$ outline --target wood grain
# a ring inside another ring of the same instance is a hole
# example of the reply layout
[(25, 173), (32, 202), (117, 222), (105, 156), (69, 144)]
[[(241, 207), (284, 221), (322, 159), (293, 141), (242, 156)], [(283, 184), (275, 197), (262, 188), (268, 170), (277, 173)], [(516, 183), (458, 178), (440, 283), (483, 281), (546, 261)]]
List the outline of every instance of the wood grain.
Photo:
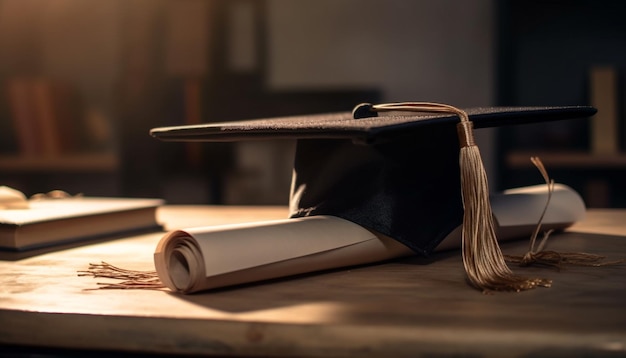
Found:
[[(154, 233), (74, 248), (11, 261), (0, 261), (0, 343), (32, 346), (153, 353), (265, 356), (388, 356), (449, 355), (508, 356), (536, 355), (567, 356), (584, 353), (626, 355), (626, 267), (566, 267), (559, 271), (539, 268), (514, 268), (516, 272), (554, 279), (553, 287), (518, 293), (483, 294), (469, 287), (465, 280), (459, 251), (444, 252), (429, 258), (412, 257), (379, 264), (342, 269), (185, 296), (162, 291), (120, 290), (95, 290), (98, 279), (77, 276), (76, 272), (85, 268), (88, 262), (106, 261), (125, 268), (152, 269), (152, 252), (163, 233)], [(568, 231), (550, 237), (549, 249), (598, 253), (614, 258), (626, 258), (626, 210), (591, 210), (586, 220)], [(281, 207), (165, 207), (158, 214), (168, 228), (284, 218), (288, 209)], [(527, 246), (527, 240), (503, 244), (504, 253), (523, 253)]]

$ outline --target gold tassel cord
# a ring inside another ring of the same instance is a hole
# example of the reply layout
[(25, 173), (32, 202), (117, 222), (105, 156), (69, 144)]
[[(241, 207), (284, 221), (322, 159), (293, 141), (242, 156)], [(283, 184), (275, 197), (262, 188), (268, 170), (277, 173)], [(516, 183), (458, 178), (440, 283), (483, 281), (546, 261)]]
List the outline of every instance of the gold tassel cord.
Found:
[[(547, 187), (548, 193), (545, 206), (539, 219), (535, 230), (531, 238), (530, 243), (529, 252), (535, 251), (535, 245), (537, 237), (541, 229), (542, 223), (550, 203), (554, 189), (555, 182), (549, 176), (547, 171), (540, 158), (536, 157), (531, 157), (530, 160), (536, 167), (540, 172), (546, 183)], [(542, 251), (548, 238), (552, 231), (546, 232), (539, 246), (538, 251)]]
[(539, 278), (527, 278), (516, 275), (509, 269), (497, 242), (489, 196), (488, 182), (480, 152), (474, 140), (472, 123), (465, 111), (449, 105), (429, 102), (403, 102), (371, 106), (373, 111), (384, 111), (395, 110), (402, 111), (448, 113), (457, 115), (460, 119), (457, 128), (461, 147), (459, 161), (461, 173), (461, 188), (464, 213), (462, 231), (462, 249), (463, 261), (468, 280), (475, 287), (485, 292), (492, 291), (520, 291), (540, 287), (547, 287), (551, 286), (551, 281)]
[(626, 259), (608, 261), (604, 261), (606, 256), (580, 252), (560, 252), (545, 250), (529, 253), (522, 256), (509, 255), (505, 255), (506, 260), (509, 262), (518, 264), (521, 266), (529, 266), (533, 265), (544, 266), (560, 269), (565, 265), (595, 267), (610, 266), (622, 264), (626, 263)]
[(550, 178), (544, 165), (538, 157), (530, 157), (531, 161), (539, 170), (547, 185), (548, 193), (545, 206), (534, 232), (530, 239), (529, 249), (523, 256), (509, 255), (505, 255), (505, 259), (509, 262), (518, 264), (524, 266), (538, 265), (551, 267), (559, 269), (564, 265), (587, 266), (598, 267), (603, 266), (616, 265), (626, 263), (626, 259), (607, 261), (602, 261), (606, 258), (605, 256), (581, 252), (566, 252), (546, 251), (545, 247), (552, 230), (546, 231), (542, 239), (537, 247), (535, 247), (537, 238), (541, 229), (542, 223), (550, 203), (554, 189), (555, 182)]
[(123, 269), (103, 261), (99, 264), (90, 263), (87, 270), (78, 271), (78, 276), (91, 276), (95, 278), (106, 278), (119, 280), (122, 282), (112, 283), (98, 283), (100, 289), (153, 289), (158, 290), (167, 288), (159, 279), (156, 271), (140, 271)]

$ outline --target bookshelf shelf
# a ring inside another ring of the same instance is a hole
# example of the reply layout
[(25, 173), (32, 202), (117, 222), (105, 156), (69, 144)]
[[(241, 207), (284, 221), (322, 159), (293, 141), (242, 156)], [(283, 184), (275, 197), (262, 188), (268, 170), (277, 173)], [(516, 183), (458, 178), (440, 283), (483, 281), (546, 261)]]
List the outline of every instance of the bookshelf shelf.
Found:
[(48, 156), (34, 156), (4, 155), (0, 156), (0, 171), (23, 172), (115, 172), (119, 167), (119, 161), (117, 157), (114, 153), (83, 153), (67, 155), (46, 157)]
[(520, 151), (515, 151), (507, 154), (506, 163), (509, 168), (516, 169), (524, 169), (534, 167), (530, 160), (531, 156), (539, 157), (545, 165), (549, 168), (590, 169), (621, 169), (626, 170), (626, 153), (606, 154), (595, 154), (583, 152), (552, 152), (544, 151), (540, 152)]
[[(626, 153), (604, 154), (596, 154), (579, 151), (539, 151), (535, 152), (527, 151), (513, 151), (506, 154), (505, 163), (508, 169), (514, 171), (515, 175), (522, 180), (527, 177), (528, 173), (535, 173), (530, 175), (537, 180), (538, 174), (530, 160), (531, 156), (539, 157), (545, 165), (551, 176), (558, 182), (572, 186), (582, 195), (588, 207), (624, 207), (622, 184), (626, 175)], [(515, 183), (509, 187), (524, 185), (529, 185), (529, 183)]]
[(599, 110), (593, 117), (548, 123), (539, 123), (516, 127), (500, 128), (498, 132), (498, 164), (501, 168), (498, 179), (498, 188), (509, 188), (534, 184), (540, 177), (529, 159), (532, 154), (543, 161), (550, 176), (560, 183), (568, 185), (579, 192), (589, 207), (626, 207), (626, 137), (623, 84), (626, 52), (622, 44), (626, 38), (624, 27), (613, 26), (620, 21), (622, 3), (585, 0), (572, 2), (560, 1), (549, 2), (533, 0), (523, 1), (504, 0), (497, 2), (498, 54), (496, 101), (498, 106), (591, 105)]

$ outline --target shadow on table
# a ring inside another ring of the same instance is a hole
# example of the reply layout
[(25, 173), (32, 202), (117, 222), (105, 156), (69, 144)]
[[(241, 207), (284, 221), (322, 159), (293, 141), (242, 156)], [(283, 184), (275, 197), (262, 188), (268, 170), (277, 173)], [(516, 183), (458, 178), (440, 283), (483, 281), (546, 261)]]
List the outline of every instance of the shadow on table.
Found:
[[(382, 263), (330, 270), (220, 289), (189, 295), (172, 294), (178, 298), (204, 307), (235, 314), (247, 314), (255, 312), (269, 312), (275, 309), (324, 305), (335, 307), (337, 317), (324, 317), (330, 321), (351, 315), (354, 320), (359, 321), (359, 315), (411, 316), (405, 308), (420, 305), (430, 307), (436, 312), (445, 309), (451, 313), (449, 319), (454, 320), (454, 313), (468, 315), (464, 311), (483, 312), (485, 303), (491, 305), (497, 313), (499, 308), (509, 310), (512, 302), (519, 305), (521, 310), (526, 306), (542, 311), (538, 304), (561, 306), (566, 302), (571, 307), (591, 305), (622, 306), (626, 299), (626, 265), (599, 267), (579, 267), (565, 266), (559, 270), (542, 267), (524, 267), (510, 266), (515, 273), (532, 277), (546, 277), (555, 281), (551, 289), (537, 289), (519, 293), (498, 292), (492, 295), (485, 295), (470, 286), (466, 280), (460, 250), (455, 250), (435, 254), (429, 258), (411, 257), (393, 260)], [(547, 246), (549, 250), (592, 253), (605, 256), (610, 259), (626, 259), (626, 237), (566, 232), (551, 237)], [(523, 254), (528, 247), (527, 239), (503, 244), (502, 251), (506, 254)], [(424, 319), (425, 311), (421, 311), (420, 316), (413, 319)], [(626, 313), (619, 313), (626, 318)]]

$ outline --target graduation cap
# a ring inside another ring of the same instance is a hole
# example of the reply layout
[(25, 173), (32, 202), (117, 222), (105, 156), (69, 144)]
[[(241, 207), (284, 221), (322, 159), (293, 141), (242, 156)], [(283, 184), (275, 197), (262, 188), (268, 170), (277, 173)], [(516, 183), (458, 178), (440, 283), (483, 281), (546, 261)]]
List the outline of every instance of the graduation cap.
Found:
[(448, 234), (462, 224), (463, 260), (470, 284), (485, 290), (521, 290), (549, 284), (546, 280), (520, 277), (512, 273), (505, 262), (496, 240), (487, 180), (480, 154), (473, 137), (473, 127), (479, 128), (588, 117), (596, 112), (595, 108), (582, 106), (556, 107), (496, 107), (460, 109), (444, 104), (424, 102), (401, 102), (375, 105), (362, 103), (349, 112), (296, 116), (159, 128), (151, 129), (151, 135), (163, 141), (234, 141), (264, 139), (297, 139), (297, 143), (290, 197), (290, 218), (319, 215), (337, 216), (393, 238), (423, 256), (429, 255)]

